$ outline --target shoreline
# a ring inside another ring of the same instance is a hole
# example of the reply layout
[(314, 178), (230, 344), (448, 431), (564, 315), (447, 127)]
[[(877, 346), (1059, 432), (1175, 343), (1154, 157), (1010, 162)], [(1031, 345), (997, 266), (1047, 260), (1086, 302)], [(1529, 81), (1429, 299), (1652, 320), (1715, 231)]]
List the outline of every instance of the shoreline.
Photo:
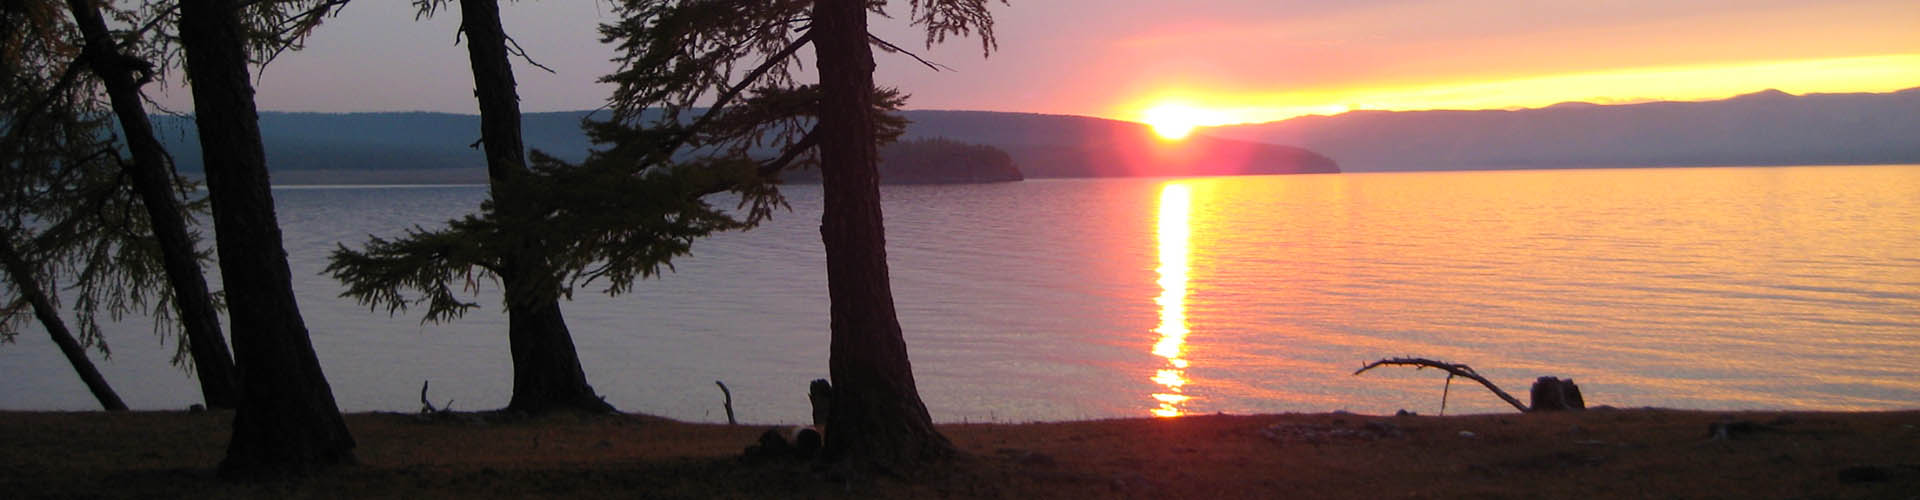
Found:
[(348, 414), (361, 464), (327, 469), (302, 478), (266, 483), (223, 483), (213, 477), (229, 431), (231, 412), (0, 412), (0, 488), (21, 498), (87, 496), (124, 497), (396, 496), (413, 497), (637, 496), (679, 498), (738, 497), (1164, 497), (1185, 498), (1532, 497), (1567, 498), (1658, 497), (1780, 497), (1909, 498), (1920, 489), (1920, 410), (1866, 412), (1597, 409), (1578, 412), (1447, 416), (1371, 416), (1346, 413), (1200, 416), (1021, 423), (950, 423), (937, 425), (963, 452), (963, 458), (908, 475), (833, 482), (818, 477), (809, 463), (782, 460), (745, 462), (740, 452), (771, 425), (692, 424), (644, 415), (556, 415), (509, 420), (470, 418), (476, 414), (430, 419), (399, 413)]

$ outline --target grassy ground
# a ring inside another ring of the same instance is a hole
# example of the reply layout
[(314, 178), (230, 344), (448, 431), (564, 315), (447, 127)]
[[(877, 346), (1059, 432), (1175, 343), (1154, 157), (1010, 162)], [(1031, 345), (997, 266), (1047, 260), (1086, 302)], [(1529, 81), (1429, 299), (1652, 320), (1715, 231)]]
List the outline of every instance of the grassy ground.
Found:
[[(646, 416), (557, 416), (485, 423), (476, 417), (424, 420), (411, 415), (357, 414), (348, 416), (361, 462), (296, 479), (237, 484), (218, 481), (212, 471), (224, 452), (230, 413), (0, 413), (0, 498), (97, 497), (449, 498), (554, 496), (591, 497), (1110, 498), (1920, 498), (1920, 411), (1881, 413), (1733, 413), (1657, 410), (1594, 410), (1581, 413), (1431, 417), (1376, 417), (1340, 414), (1223, 416), (1020, 424), (958, 424), (941, 428), (967, 454), (958, 460), (907, 475), (826, 481), (807, 464), (782, 461), (747, 463), (737, 457), (765, 427), (680, 423)], [(1733, 421), (1722, 439), (1709, 429)]]

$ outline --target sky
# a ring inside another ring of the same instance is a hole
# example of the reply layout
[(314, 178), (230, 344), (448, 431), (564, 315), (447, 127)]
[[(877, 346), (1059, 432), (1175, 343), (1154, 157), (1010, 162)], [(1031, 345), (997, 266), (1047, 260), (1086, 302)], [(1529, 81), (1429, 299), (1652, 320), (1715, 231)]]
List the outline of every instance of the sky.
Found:
[[(1920, 86), (1920, 1), (1689, 0), (1535, 1), (1451, 0), (1227, 0), (1174, 2), (1141, 0), (1017, 0), (994, 7), (999, 50), (984, 58), (978, 39), (954, 40), (919, 53), (952, 69), (934, 72), (902, 55), (878, 54), (877, 81), (911, 93), (909, 109), (960, 109), (1085, 115), (1137, 121), (1168, 110), (1200, 125), (1272, 121), (1305, 114), (1332, 114), (1355, 109), (1511, 109), (1574, 101), (1605, 103), (1718, 99), (1772, 88), (1794, 93), (1883, 92)], [(259, 74), (257, 101), (263, 111), (418, 111), (475, 113), (464, 48), (455, 44), (457, 8), (418, 22), (404, 0), (359, 0), (321, 27), (304, 51), (284, 55)], [(588, 109), (600, 106), (611, 89), (594, 81), (614, 68), (611, 50), (597, 42), (596, 25), (610, 20), (610, 7), (591, 0), (523, 0), (503, 5), (506, 28), (550, 74), (521, 63), (515, 68), (525, 112)], [(907, 1), (894, 0), (895, 19), (874, 19), (874, 32), (902, 46), (919, 47), (924, 38), (904, 22)], [(189, 92), (175, 87), (157, 99), (171, 108), (191, 109)]]

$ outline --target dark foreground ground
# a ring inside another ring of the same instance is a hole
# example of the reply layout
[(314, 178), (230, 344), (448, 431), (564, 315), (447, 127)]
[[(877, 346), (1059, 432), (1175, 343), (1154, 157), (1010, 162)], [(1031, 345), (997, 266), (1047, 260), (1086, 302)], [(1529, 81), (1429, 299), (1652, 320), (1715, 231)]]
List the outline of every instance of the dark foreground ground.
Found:
[(827, 481), (806, 464), (786, 461), (747, 463), (737, 457), (764, 427), (680, 423), (651, 417), (567, 415), (510, 421), (472, 417), (427, 419), (395, 414), (350, 414), (361, 463), (295, 479), (239, 484), (218, 481), (213, 473), (228, 436), (230, 413), (0, 413), (0, 498), (87, 497), (453, 498), (554, 496), (583, 497), (1113, 498), (1920, 498), (1920, 411), (1880, 413), (1736, 413), (1657, 410), (1594, 410), (1581, 413), (1434, 417), (1375, 417), (1343, 414), (1224, 416), (1021, 424), (969, 424), (941, 426), (968, 456), (912, 475)]

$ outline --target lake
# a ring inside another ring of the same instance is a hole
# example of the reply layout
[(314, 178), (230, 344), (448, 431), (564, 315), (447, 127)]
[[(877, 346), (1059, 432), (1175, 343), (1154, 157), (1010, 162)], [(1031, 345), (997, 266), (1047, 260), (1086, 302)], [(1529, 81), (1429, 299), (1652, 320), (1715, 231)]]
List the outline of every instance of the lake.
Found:
[[(1574, 378), (1590, 405), (1711, 409), (1887, 409), (1920, 407), (1920, 166), (1865, 167), (1624, 169), (1356, 174), (1163, 179), (1032, 180), (1015, 184), (884, 187), (893, 287), (922, 395), (937, 421), (1029, 421), (1204, 413), (1440, 411), (1444, 373), (1390, 367), (1351, 376), (1364, 361), (1415, 355), (1468, 364), (1522, 399), (1534, 377)], [(724, 421), (716, 380), (726, 381), (744, 422), (809, 421), (806, 382), (827, 376), (828, 319), (817, 185), (786, 189), (793, 207), (758, 229), (700, 240), (674, 272), (614, 298), (583, 288), (564, 307), (591, 383), (619, 409), (697, 421)], [(341, 286), (320, 274), (329, 250), (473, 211), (486, 194), (480, 186), (279, 188), (275, 191), (302, 309), (340, 406), (347, 411), (414, 411), (423, 380), (436, 403), (473, 411), (505, 406), (511, 381), (504, 319), (493, 284), (482, 281), (475, 297), (486, 306), (453, 323), (422, 325), (413, 312), (394, 317), (336, 297)], [(130, 406), (177, 410), (198, 401), (197, 387), (142, 317), (106, 326), (114, 355), (100, 366)], [(0, 408), (84, 410), (98, 408), (36, 324), (0, 350)], [(1512, 408), (1464, 378), (1451, 386), (1447, 413), (1512, 412)]]

